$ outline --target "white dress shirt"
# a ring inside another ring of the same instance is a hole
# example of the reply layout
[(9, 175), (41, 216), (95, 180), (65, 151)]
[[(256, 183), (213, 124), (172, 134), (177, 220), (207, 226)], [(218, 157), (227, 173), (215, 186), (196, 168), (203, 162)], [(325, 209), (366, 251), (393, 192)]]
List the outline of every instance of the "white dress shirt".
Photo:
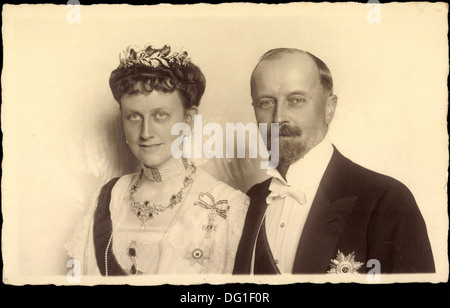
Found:
[(301, 234), (312, 203), (316, 194), (319, 185), (333, 153), (333, 146), (329, 140), (325, 138), (302, 158), (289, 167), (285, 181), (277, 169), (268, 169), (267, 174), (272, 177), (271, 185), (269, 189), (280, 190), (275, 188), (280, 186), (282, 190), (297, 189), (296, 198), (289, 194), (270, 192), (266, 200), (268, 204), (266, 212), (266, 222), (265, 226), (268, 240), (273, 256), (281, 273), (292, 273), (294, 263), (297, 249)]

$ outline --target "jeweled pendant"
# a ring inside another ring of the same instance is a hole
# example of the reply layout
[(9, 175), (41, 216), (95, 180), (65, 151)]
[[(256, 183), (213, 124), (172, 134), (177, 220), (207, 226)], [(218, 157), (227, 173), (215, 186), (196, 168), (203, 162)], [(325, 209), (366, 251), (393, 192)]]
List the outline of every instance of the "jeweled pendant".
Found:
[(133, 248), (129, 248), (128, 251), (128, 255), (131, 257), (136, 257), (136, 250)]

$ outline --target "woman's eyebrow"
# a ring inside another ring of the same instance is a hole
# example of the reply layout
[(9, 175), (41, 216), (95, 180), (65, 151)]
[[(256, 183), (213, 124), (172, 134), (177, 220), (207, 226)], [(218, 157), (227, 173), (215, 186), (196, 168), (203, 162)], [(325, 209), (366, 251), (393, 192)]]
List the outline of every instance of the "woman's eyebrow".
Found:
[[(171, 111), (175, 109), (169, 106), (162, 106), (160, 107), (152, 108), (145, 111), (152, 112), (164, 110), (168, 110)], [(132, 107), (128, 108), (123, 108), (122, 106), (122, 111), (128, 113), (136, 113), (140, 114), (143, 113), (143, 112), (139, 110)]]

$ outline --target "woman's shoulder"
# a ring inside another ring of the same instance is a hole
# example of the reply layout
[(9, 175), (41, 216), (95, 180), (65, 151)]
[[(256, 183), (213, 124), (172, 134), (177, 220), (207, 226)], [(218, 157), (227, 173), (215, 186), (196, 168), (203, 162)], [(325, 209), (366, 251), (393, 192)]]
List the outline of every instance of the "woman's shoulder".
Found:
[(242, 199), (246, 199), (248, 198), (245, 193), (237, 189), (218, 179), (204, 170), (199, 169), (197, 173), (199, 187), (203, 190), (210, 192), (210, 193), (219, 197), (237, 198)]
[(98, 204), (104, 204), (108, 205), (112, 201), (116, 200), (116, 199), (124, 196), (128, 190), (133, 180), (138, 173), (125, 174), (119, 177), (114, 177), (107, 181), (100, 189), (98, 196)]
[(111, 190), (116, 189), (119, 187), (128, 187), (132, 180), (137, 176), (138, 172), (127, 174), (124, 175), (111, 178), (105, 182), (106, 183), (102, 186), (101, 190)]

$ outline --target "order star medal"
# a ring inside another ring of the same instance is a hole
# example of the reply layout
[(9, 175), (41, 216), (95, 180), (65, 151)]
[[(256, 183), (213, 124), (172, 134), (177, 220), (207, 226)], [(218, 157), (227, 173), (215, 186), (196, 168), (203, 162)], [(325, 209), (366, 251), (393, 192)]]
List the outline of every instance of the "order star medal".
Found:
[(346, 257), (339, 249), (337, 253), (336, 259), (331, 259), (330, 268), (327, 272), (328, 273), (341, 274), (345, 274), (352, 273), (350, 274), (358, 273), (358, 271), (361, 267), (364, 264), (361, 262), (355, 261), (355, 256), (354, 252), (350, 253)]
[(197, 263), (203, 266), (204, 265), (204, 261), (209, 259), (212, 248), (211, 243), (202, 241), (203, 242), (197, 243), (191, 243), (191, 244), (186, 250), (185, 256), (184, 259), (189, 260), (191, 266)]

